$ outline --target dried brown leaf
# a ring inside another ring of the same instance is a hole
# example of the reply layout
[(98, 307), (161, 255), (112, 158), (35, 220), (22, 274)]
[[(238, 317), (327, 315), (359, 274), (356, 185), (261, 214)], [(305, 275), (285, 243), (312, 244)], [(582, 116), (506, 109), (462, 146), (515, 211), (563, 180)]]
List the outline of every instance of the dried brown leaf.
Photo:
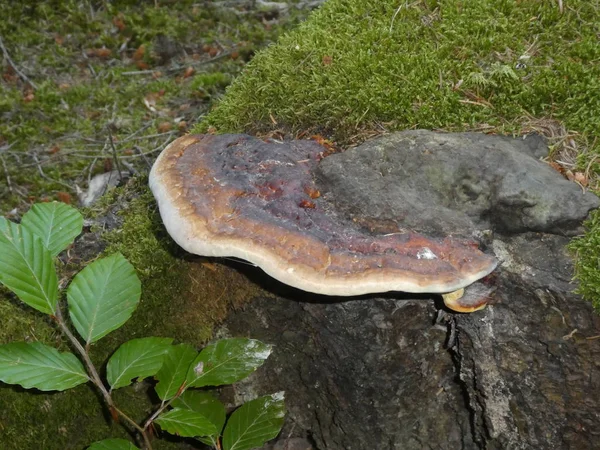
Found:
[(172, 128), (172, 123), (168, 122), (162, 122), (158, 125), (157, 129), (160, 133), (164, 133), (170, 131)]
[(144, 44), (142, 44), (137, 48), (132, 57), (133, 60), (137, 61), (141, 60), (144, 56), (146, 52), (146, 48)]

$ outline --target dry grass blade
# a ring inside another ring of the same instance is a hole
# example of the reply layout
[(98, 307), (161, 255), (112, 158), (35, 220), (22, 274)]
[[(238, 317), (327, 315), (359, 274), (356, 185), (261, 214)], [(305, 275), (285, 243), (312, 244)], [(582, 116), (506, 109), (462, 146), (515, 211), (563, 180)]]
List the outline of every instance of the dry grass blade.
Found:
[(34, 89), (38, 89), (37, 85), (27, 77), (24, 73), (19, 70), (18, 66), (14, 63), (9, 54), (5, 46), (1, 36), (0, 37), (0, 48), (1, 48), (5, 58), (9, 64), (15, 72), (22, 80), (30, 85)]

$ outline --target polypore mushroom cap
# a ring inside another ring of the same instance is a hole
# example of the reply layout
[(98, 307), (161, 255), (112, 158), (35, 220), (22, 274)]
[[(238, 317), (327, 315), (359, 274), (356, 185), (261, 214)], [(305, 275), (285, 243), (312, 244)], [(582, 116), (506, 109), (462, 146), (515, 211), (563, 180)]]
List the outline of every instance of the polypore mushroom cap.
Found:
[(496, 259), (481, 252), (471, 243), (449, 238), (435, 239), (410, 232), (374, 235), (359, 228), (355, 223), (340, 216), (332, 206), (321, 197), (311, 174), (326, 150), (313, 141), (268, 142), (246, 135), (188, 135), (175, 140), (161, 153), (150, 173), (150, 186), (158, 204), (163, 222), (171, 237), (188, 252), (204, 256), (241, 258), (255, 264), (277, 280), (303, 290), (320, 294), (346, 296), (392, 291), (442, 293), (458, 290), (489, 274), (497, 265)]

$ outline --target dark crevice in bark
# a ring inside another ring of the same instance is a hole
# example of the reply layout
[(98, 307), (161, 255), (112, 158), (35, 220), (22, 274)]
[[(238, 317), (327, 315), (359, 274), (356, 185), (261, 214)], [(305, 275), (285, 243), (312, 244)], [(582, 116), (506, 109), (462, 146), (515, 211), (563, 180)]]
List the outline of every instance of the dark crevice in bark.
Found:
[[(465, 369), (463, 365), (464, 357), (461, 352), (460, 335), (457, 329), (456, 319), (453, 315), (447, 322), (448, 330), (448, 350), (455, 368), (455, 377), (453, 381), (459, 386), (463, 401), (463, 407), (469, 412), (469, 432), (473, 443), (480, 449), (486, 449), (485, 438), (487, 431), (485, 428), (485, 423), (482, 419), (483, 404), (482, 406), (477, 398), (472, 399), (471, 390), (467, 381), (463, 379), (463, 374), (465, 373)], [(476, 389), (476, 375), (473, 371), (473, 376), (472, 383)], [(473, 407), (472, 401), (476, 401), (479, 406), (479, 411)], [(465, 440), (463, 440), (463, 449), (468, 449)]]

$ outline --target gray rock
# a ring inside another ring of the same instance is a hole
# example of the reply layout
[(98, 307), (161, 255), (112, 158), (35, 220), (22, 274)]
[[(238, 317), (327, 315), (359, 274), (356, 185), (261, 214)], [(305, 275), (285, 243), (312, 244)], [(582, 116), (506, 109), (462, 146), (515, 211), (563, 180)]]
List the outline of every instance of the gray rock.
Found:
[(255, 373), (242, 389), (262, 394), (285, 390), (288, 415), (282, 436), (308, 437), (316, 450), (411, 449), (600, 449), (600, 339), (587, 339), (600, 335), (600, 320), (589, 304), (573, 293), (572, 262), (565, 249), (567, 241), (598, 201), (538, 160), (545, 148), (540, 138), (530, 136), (523, 140), (467, 133), (454, 135), (412, 131), (383, 137), (322, 161), (317, 175), (324, 193), (340, 213), (379, 233), (405, 228), (442, 234), (451, 233), (479, 237), (502, 262), (491, 281), (496, 287), (494, 304), (471, 315), (450, 314), (436, 296), (395, 293), (351, 299), (321, 297), (285, 287), (247, 264), (238, 267), (272, 294), (257, 296), (252, 303), (228, 316), (225, 326), (231, 336), (250, 336), (276, 345), (265, 367)]
[(538, 158), (548, 151), (538, 136), (517, 139), (473, 133), (444, 134), (421, 130), (415, 130), (387, 135), (323, 160), (317, 174), (323, 188), (338, 208), (352, 215), (380, 221), (395, 222), (398, 227), (441, 235), (456, 234), (472, 235), (475, 230), (490, 229), (506, 232), (539, 231), (571, 235), (580, 233), (579, 225), (591, 209), (600, 206), (598, 198), (590, 193), (583, 194), (579, 186), (565, 179)]
[(563, 247), (569, 241), (564, 237), (527, 233), (502, 240), (503, 250), (514, 257), (504, 265), (498, 279), (498, 302), (479, 315), (461, 315), (454, 318), (459, 339), (449, 351), (454, 355), (460, 380), (464, 387), (468, 409), (472, 412), (474, 440), (480, 447), (520, 449), (600, 449), (600, 410), (600, 379), (597, 375), (600, 367), (600, 343), (586, 338), (600, 335), (600, 317), (592, 311), (591, 306), (573, 294), (570, 282), (571, 262)]
[(272, 450), (314, 450), (312, 445), (306, 439), (300, 438), (295, 438), (285, 439), (285, 438), (278, 441), (272, 446)]

